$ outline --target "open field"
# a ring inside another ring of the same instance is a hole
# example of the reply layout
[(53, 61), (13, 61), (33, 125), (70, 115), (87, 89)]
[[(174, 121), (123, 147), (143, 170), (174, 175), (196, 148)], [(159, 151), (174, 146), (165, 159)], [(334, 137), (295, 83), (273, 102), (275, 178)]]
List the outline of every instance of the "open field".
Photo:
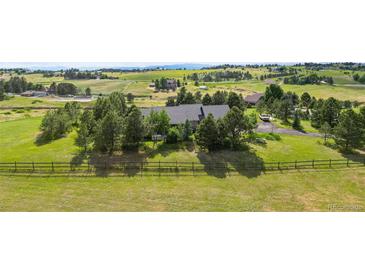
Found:
[(342, 170), (283, 173), (269, 173), (253, 178), (249, 178), (242, 176), (232, 176), (224, 178), (216, 178), (211, 176), (191, 177), (73, 177), (67, 176), (63, 177), (11, 176), (0, 176), (0, 211), (330, 211), (332, 205), (337, 206), (338, 210), (343, 211), (357, 209), (361, 211), (365, 211), (365, 169), (348, 169)]

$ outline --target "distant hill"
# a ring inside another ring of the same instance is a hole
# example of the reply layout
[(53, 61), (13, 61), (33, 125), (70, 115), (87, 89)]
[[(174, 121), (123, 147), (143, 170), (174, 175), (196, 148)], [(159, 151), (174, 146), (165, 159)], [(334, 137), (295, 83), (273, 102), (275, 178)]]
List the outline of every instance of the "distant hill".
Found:
[(7, 63), (3, 62), (0, 62), (0, 68), (22, 68), (27, 69), (32, 71), (39, 70), (44, 70), (55, 71), (64, 70), (72, 68), (76, 68), (80, 70), (87, 70), (110, 69), (137, 70), (138, 69), (167, 69), (165, 70), (174, 69), (200, 69), (204, 67), (212, 65), (208, 63), (203, 64), (195, 63), (144, 63), (90, 63), (62, 63), (64, 62), (56, 63), (57, 62), (52, 63), (48, 62), (44, 63), (32, 62), (25, 63), (19, 62), (11, 62)]

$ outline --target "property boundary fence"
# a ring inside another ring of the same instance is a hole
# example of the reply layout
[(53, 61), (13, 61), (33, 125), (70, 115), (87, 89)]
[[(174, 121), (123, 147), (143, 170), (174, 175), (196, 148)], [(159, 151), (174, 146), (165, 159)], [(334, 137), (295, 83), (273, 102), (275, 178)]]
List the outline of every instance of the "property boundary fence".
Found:
[(211, 161), (207, 162), (181, 162), (177, 161), (173, 162), (159, 161), (158, 162), (142, 161), (135, 162), (129, 161), (121, 161), (117, 162), (105, 161), (98, 161), (97, 163), (85, 162), (78, 164), (70, 162), (0, 162), (0, 173), (44, 173), (51, 174), (74, 173), (93, 173), (99, 175), (112, 173), (131, 176), (136, 175), (144, 176), (145, 175), (195, 175), (217, 173), (221, 173), (228, 174), (236, 172), (237, 173), (269, 171), (291, 170), (310, 169), (325, 169), (349, 167), (365, 167), (365, 158), (353, 160), (346, 159), (311, 160), (266, 162), (259, 161), (235, 162), (215, 162)]

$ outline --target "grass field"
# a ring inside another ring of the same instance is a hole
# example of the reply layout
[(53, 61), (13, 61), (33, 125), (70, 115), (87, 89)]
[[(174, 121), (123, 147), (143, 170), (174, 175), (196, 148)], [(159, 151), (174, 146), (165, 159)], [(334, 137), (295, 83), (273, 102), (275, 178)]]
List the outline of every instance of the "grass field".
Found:
[(253, 178), (249, 178), (242, 176), (232, 176), (220, 179), (211, 176), (191, 177), (80, 177), (39, 177), (30, 175), (25, 177), (9, 176), (0, 176), (0, 211), (329, 211), (330, 206), (357, 208), (361, 211), (365, 211), (365, 169), (348, 169), (344, 170), (285, 173), (276, 173), (266, 174)]

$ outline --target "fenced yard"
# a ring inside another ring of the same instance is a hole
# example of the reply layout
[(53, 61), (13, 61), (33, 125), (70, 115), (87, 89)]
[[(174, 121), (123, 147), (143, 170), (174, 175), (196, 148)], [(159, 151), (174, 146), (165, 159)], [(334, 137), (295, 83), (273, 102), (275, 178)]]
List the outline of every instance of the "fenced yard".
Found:
[(50, 174), (63, 174), (67, 173), (74, 174), (87, 174), (99, 176), (103, 176), (115, 174), (129, 176), (172, 176), (189, 175), (193, 176), (206, 175), (221, 175), (240, 174), (245, 175), (258, 173), (268, 171), (295, 170), (306, 169), (324, 169), (354, 167), (365, 167), (365, 158), (359, 159), (336, 159), (318, 160), (265, 162), (261, 161), (242, 162), (181, 162), (177, 161), (173, 162), (161, 161), (156, 162), (146, 161), (122, 161), (116, 162), (102, 161), (95, 163), (87, 162), (79, 164), (75, 164), (71, 162), (0, 162), (0, 173), (10, 173), (27, 174), (31, 173)]

